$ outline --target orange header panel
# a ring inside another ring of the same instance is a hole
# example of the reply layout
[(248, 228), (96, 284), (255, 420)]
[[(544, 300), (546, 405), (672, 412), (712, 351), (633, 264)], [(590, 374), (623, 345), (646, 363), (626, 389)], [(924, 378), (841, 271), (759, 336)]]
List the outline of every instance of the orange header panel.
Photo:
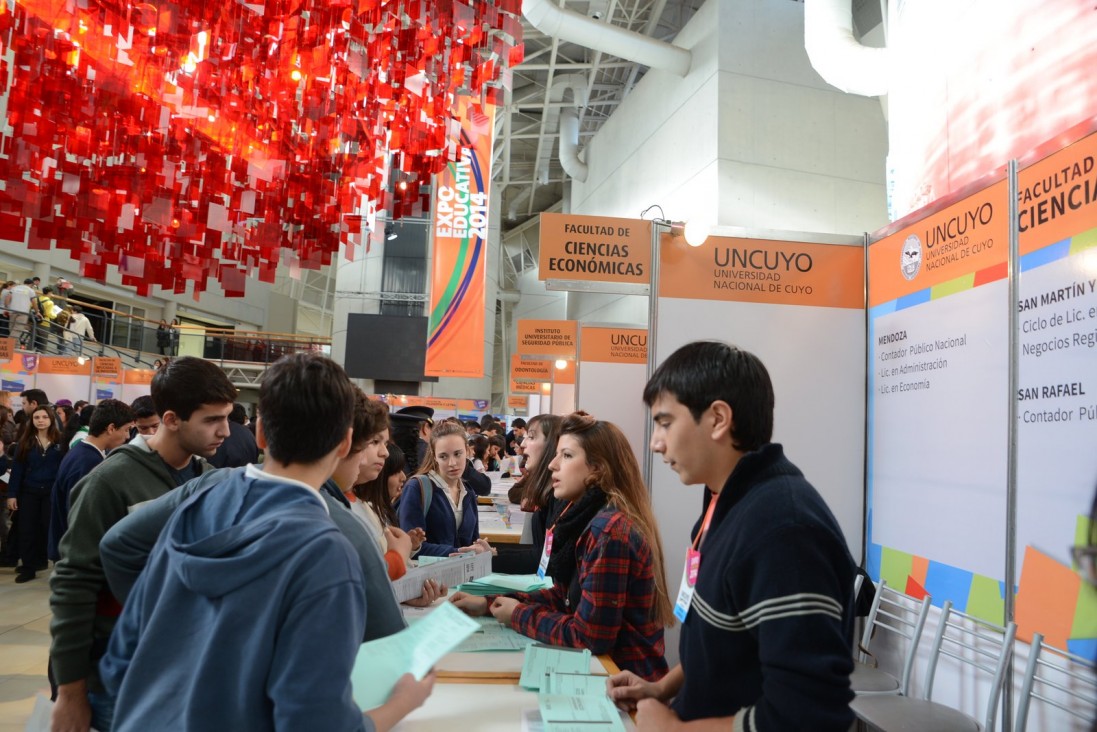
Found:
[(111, 377), (118, 377), (122, 372), (122, 362), (120, 358), (112, 357), (96, 357), (94, 360), (94, 373), (96, 376)]
[(539, 280), (571, 280), (646, 285), (650, 280), (651, 221), (642, 220), (549, 213), (542, 213), (540, 219), (539, 262)]
[(1005, 264), (1008, 257), (1008, 184), (1003, 180), (920, 220), (872, 244), (869, 250), (869, 306), (873, 307), (963, 276)]
[(507, 407), (510, 409), (523, 410), (527, 410), (529, 403), (528, 396), (508, 396), (507, 403)]
[(401, 396), (394, 404), (396, 409), (402, 408), (408, 406), (420, 406), (429, 407), (435, 409), (450, 411), (456, 411), (456, 400), (452, 399), (431, 397), (413, 396)]
[(1097, 133), (1094, 133), (1018, 172), (1018, 222), (1020, 231), (1019, 248), (1022, 255), (1097, 227), (1097, 164)]
[(580, 346), (580, 360), (586, 362), (647, 364), (648, 331), (644, 329), (635, 329), (600, 327), (582, 327)]
[(553, 372), (554, 376), (553, 381), (557, 384), (575, 384), (576, 380), (575, 362), (571, 360), (566, 360), (564, 368), (556, 368), (554, 364)]
[(548, 356), (566, 358), (575, 358), (577, 349), (578, 322), (569, 320), (518, 320), (517, 353), (523, 355)]
[(541, 394), (546, 386), (550, 385), (542, 382), (521, 382), (510, 379), (510, 393), (515, 394)]
[(150, 384), (156, 371), (151, 369), (124, 369), (123, 374), (123, 383), (128, 384), (135, 384), (146, 385)]
[(864, 308), (863, 251), (861, 247), (798, 242), (710, 236), (702, 247), (690, 247), (682, 238), (663, 235), (660, 245), (659, 297), (721, 301), (733, 301), (844, 308)]
[(553, 360), (522, 360), (518, 354), (511, 354), (510, 379), (543, 382), (552, 380)]
[(43, 374), (76, 375), (91, 375), (92, 371), (91, 360), (86, 360), (82, 365), (76, 357), (43, 356), (38, 359), (38, 373)]

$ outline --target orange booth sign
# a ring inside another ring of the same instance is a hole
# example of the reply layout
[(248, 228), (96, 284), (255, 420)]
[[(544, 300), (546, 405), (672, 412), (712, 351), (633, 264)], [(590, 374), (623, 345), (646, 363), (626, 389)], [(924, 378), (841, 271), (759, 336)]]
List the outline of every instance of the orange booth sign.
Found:
[(664, 235), (661, 244), (659, 295), (666, 298), (851, 308), (864, 308), (864, 253), (861, 247), (789, 241), (710, 236), (703, 247), (690, 247), (682, 238)]
[(589, 362), (632, 364), (646, 364), (648, 352), (648, 330), (642, 329), (590, 326), (584, 326), (581, 331), (580, 354), (580, 361)]
[(963, 277), (972, 277), (974, 285), (1006, 277), (1009, 241), (1008, 185), (1003, 179), (872, 244), (868, 254), (869, 303), (871, 307)]
[(511, 358), (510, 375), (511, 379), (516, 380), (535, 381), (542, 382), (552, 380), (553, 361), (549, 360), (522, 360), (518, 354), (512, 354)]
[(517, 349), (518, 355), (547, 356), (562, 358), (574, 358), (577, 352), (578, 322), (570, 320), (518, 320)]
[(548, 384), (543, 382), (523, 382), (510, 379), (510, 394), (523, 394), (528, 395), (535, 394), (540, 395), (543, 391), (543, 386), (548, 386)]
[[(650, 280), (651, 254), (651, 222), (646, 220), (545, 213), (540, 216), (539, 277), (549, 289), (581, 289), (612, 292), (635, 291), (648, 288)], [(573, 283), (585, 283), (586, 287), (575, 287)]]

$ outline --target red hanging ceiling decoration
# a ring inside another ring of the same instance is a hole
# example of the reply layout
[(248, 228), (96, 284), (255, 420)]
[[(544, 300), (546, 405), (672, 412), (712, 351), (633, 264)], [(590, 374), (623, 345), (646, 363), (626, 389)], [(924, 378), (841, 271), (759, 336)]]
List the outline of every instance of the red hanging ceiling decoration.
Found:
[[(17, 0), (13, 10), (0, 1), (0, 92), (8, 88), (6, 126), (0, 133), (0, 238), (26, 242), (29, 249), (67, 248), (85, 276), (103, 281), (111, 265), (142, 295), (154, 285), (182, 294), (190, 281), (196, 298), (214, 276), (228, 296), (242, 296), (248, 275), (273, 283), (278, 264), (313, 269), (327, 264), (343, 242), (352, 249), (368, 232), (361, 222), (380, 208), (397, 217), (423, 212), (429, 177), (460, 156), (458, 123), (453, 119), (454, 96), (465, 93), (485, 104), (497, 104), (512, 65), (522, 61), (520, 0), (274, 0), (263, 3), (217, 0), (148, 3), (107, 0)], [(393, 177), (409, 184), (388, 190)]]

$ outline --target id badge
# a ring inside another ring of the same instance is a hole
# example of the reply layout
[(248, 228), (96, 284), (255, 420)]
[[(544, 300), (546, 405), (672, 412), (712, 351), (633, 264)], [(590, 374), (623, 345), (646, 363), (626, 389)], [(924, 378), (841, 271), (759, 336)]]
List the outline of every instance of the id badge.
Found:
[(700, 563), (700, 553), (691, 547), (687, 551), (681, 583), (674, 609), (674, 615), (679, 621), (684, 623), (688, 614), (692, 601)]
[(544, 579), (547, 572), (553, 539), (553, 532), (549, 530), (546, 534), (544, 546), (543, 550), (536, 573), (539, 578)]

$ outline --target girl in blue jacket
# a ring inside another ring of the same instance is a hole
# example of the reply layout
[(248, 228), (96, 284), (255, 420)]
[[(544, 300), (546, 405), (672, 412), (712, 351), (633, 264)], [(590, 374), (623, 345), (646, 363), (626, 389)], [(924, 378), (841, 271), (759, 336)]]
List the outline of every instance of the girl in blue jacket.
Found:
[(401, 528), (407, 531), (417, 528), (425, 529), (426, 539), (420, 549), (420, 554), (430, 556), (447, 556), (454, 553), (470, 551), (478, 553), (491, 550), (489, 543), (479, 538), (477, 498), (473, 490), (461, 479), (467, 463), (468, 447), (465, 429), (462, 425), (446, 420), (434, 425), (426, 455), (416, 474), (404, 484), (398, 515)]
[(49, 529), (51, 491), (63, 456), (60, 441), (61, 436), (53, 410), (43, 404), (37, 407), (31, 415), (31, 423), (20, 436), (12, 465), (7, 504), (10, 511), (19, 511), (19, 548), (22, 561), (15, 582), (23, 583), (35, 578), (37, 569), (47, 569), (46, 543)]

